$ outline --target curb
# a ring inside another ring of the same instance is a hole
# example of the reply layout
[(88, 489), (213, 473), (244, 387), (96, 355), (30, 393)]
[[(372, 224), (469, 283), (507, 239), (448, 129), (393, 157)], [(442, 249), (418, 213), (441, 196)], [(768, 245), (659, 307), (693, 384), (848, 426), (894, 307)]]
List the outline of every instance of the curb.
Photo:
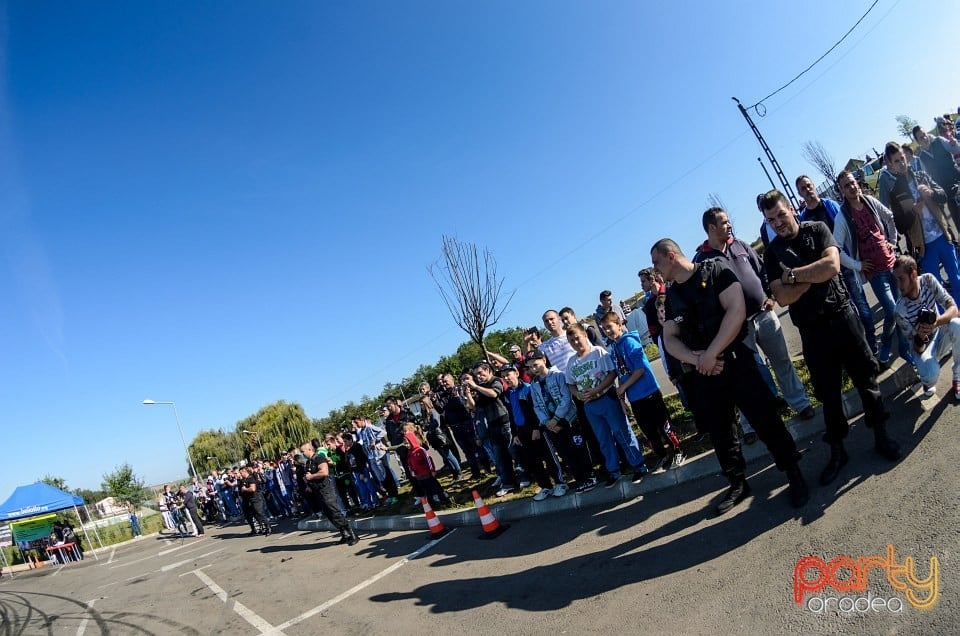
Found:
[[(578, 510), (631, 499), (695, 480), (719, 474), (719, 467), (713, 456), (715, 451), (711, 450), (694, 457), (689, 457), (681, 467), (654, 475), (649, 475), (639, 484), (634, 484), (627, 478), (621, 479), (614, 487), (605, 488), (601, 485), (586, 494), (571, 491), (561, 498), (551, 497), (539, 502), (529, 498), (488, 505), (500, 522), (553, 514), (571, 510)], [(352, 521), (353, 527), (357, 530), (427, 530), (424, 514), (377, 516)], [(881, 374), (879, 379), (883, 396), (897, 395), (916, 381), (916, 374), (911, 366), (900, 361), (899, 366)], [(787, 422), (787, 428), (797, 443), (817, 436), (824, 430), (822, 410), (818, 408), (816, 417), (806, 421), (795, 418)], [(466, 508), (458, 511), (436, 512), (445, 527), (481, 526), (477, 510)], [(850, 418), (862, 413), (862, 404), (857, 390), (853, 389), (843, 394), (844, 413)], [(771, 457), (764, 444), (743, 445), (744, 460), (748, 463)], [(297, 528), (303, 531), (333, 531), (333, 526), (326, 519), (299, 521)]]

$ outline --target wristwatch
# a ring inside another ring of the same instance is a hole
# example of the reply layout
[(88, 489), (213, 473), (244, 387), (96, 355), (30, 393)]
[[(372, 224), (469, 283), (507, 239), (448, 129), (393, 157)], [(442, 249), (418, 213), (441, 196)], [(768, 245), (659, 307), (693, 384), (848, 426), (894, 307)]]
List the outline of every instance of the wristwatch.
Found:
[(790, 269), (787, 273), (787, 280), (788, 284), (794, 284), (798, 281), (796, 281), (796, 277), (794, 269)]

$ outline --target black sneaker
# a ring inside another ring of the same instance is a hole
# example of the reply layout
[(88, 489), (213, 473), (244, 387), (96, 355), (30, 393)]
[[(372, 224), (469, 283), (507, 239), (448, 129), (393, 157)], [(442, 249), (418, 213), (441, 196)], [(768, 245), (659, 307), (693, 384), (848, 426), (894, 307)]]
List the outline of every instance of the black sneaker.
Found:
[(596, 479), (590, 478), (577, 486), (575, 490), (576, 493), (583, 493), (588, 492), (592, 490), (598, 485)]
[(620, 478), (619, 476), (615, 477), (611, 476), (606, 479), (604, 486), (606, 488), (611, 488), (615, 486), (618, 482)]

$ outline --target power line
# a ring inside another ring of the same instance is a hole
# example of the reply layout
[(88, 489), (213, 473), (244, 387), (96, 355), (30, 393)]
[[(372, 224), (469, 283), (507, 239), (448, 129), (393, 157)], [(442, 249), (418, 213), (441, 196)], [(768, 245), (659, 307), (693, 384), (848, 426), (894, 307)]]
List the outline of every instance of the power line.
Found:
[(755, 108), (766, 100), (775, 95), (789, 86), (813, 68), (817, 64), (821, 61), (846, 39), (867, 16), (873, 9), (878, 4), (879, 0), (875, 0), (866, 11), (848, 31), (829, 49), (806, 68), (785, 84), (757, 102), (748, 108), (755, 110), (760, 117), (765, 116)]

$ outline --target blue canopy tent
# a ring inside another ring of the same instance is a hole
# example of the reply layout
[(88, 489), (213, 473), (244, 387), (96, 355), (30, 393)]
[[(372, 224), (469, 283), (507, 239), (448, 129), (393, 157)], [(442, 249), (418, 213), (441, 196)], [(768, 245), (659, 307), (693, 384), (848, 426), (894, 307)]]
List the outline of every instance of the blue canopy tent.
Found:
[[(89, 520), (90, 515), (81, 497), (60, 490), (43, 482), (39, 481), (33, 484), (17, 487), (11, 496), (0, 505), (0, 521), (10, 521), (37, 516), (73, 507), (79, 521), (81, 519), (77, 506), (83, 506)], [(87, 545), (93, 545), (81, 520), (81, 527), (87, 540)], [(94, 525), (95, 534), (102, 549), (102, 542)], [(99, 558), (94, 551), (95, 558)]]

